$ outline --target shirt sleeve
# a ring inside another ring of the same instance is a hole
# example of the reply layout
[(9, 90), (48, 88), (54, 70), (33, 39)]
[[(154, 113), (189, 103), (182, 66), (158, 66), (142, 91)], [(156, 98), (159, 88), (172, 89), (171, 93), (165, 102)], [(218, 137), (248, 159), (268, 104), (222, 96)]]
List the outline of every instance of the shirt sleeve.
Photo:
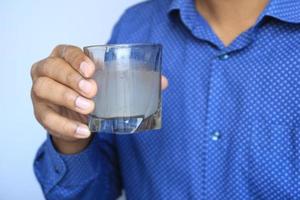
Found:
[(80, 153), (71, 155), (65, 155), (58, 153), (54, 147), (50, 135), (38, 150), (34, 163), (34, 172), (41, 186), (46, 199), (62, 199), (66, 200), (77, 199), (115, 199), (120, 195), (122, 186), (121, 185), (120, 171), (118, 165), (113, 135), (102, 133), (100, 133), (95, 135), (88, 147)]
[[(42, 188), (45, 198), (51, 200), (55, 200), (59, 199), (70, 200), (76, 199), (87, 200), (98, 199), (96, 200), (107, 199), (115, 199), (121, 195), (122, 186), (115, 142), (114, 141), (114, 134), (96, 133), (88, 147), (83, 151), (77, 154), (69, 155), (64, 155), (57, 152), (52, 143), (51, 137), (48, 135), (47, 139), (41, 146), (38, 151), (34, 161), (34, 172)], [(119, 21), (114, 27), (111, 38), (108, 43), (118, 43), (117, 39), (120, 27), (124, 18), (124, 14)]]

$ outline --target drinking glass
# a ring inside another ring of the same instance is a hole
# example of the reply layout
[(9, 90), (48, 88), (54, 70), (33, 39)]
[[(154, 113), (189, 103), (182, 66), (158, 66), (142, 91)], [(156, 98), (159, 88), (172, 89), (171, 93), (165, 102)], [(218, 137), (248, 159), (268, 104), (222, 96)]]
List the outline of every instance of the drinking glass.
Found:
[(95, 103), (95, 110), (89, 116), (89, 127), (92, 132), (102, 132), (122, 134), (127, 133), (134, 133), (142, 131), (157, 129), (161, 129), (161, 74), (162, 46), (159, 44), (118, 44), (116, 45), (99, 45), (84, 47), (85, 54), (95, 63), (96, 69), (93, 78), (97, 82), (98, 92), (94, 99)]

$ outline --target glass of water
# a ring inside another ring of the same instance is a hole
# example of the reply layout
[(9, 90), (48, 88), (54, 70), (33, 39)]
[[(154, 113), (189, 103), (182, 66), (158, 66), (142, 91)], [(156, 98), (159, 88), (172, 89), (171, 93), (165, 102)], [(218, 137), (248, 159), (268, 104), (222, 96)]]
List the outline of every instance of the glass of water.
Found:
[(89, 116), (89, 127), (92, 132), (103, 132), (123, 134), (132, 133), (148, 130), (161, 129), (161, 70), (162, 46), (158, 44), (121, 44), (119, 45), (100, 45), (84, 47), (84, 53), (96, 64), (96, 70), (93, 79), (97, 82), (98, 90), (96, 97), (94, 99), (96, 105), (94, 111)]

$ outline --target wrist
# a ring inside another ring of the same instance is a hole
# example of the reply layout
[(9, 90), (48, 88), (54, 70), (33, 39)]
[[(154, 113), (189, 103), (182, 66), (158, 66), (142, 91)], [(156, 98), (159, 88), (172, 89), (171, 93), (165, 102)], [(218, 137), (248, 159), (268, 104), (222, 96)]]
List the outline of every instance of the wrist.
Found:
[(64, 154), (75, 154), (79, 153), (85, 149), (90, 143), (93, 137), (94, 136), (89, 137), (89, 138), (77, 140), (71, 141), (64, 140), (60, 138), (54, 137), (56, 136), (51, 136), (51, 139), (53, 143), (53, 145), (58, 152)]

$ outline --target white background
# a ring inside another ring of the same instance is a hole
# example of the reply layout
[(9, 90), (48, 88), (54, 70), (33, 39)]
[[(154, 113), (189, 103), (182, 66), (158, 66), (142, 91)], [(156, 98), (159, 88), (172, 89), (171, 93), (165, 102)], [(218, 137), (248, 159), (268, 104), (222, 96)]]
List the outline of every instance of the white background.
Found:
[(34, 177), (32, 163), (37, 149), (45, 138), (45, 132), (41, 126), (35, 121), (33, 114), (30, 96), (31, 81), (30, 76), (30, 70), (32, 63), (46, 57), (54, 46), (58, 44), (64, 43), (77, 45), (81, 47), (87, 45), (105, 43), (109, 38), (113, 26), (125, 9), (131, 5), (140, 1), (138, 0), (55, 0), (42, 1), (34, 0), (21, 1), (13, 0), (0, 0), (0, 7), (0, 112), (0, 200), (18, 200), (22, 199), (31, 200), (38, 200), (43, 199), (40, 187)]

